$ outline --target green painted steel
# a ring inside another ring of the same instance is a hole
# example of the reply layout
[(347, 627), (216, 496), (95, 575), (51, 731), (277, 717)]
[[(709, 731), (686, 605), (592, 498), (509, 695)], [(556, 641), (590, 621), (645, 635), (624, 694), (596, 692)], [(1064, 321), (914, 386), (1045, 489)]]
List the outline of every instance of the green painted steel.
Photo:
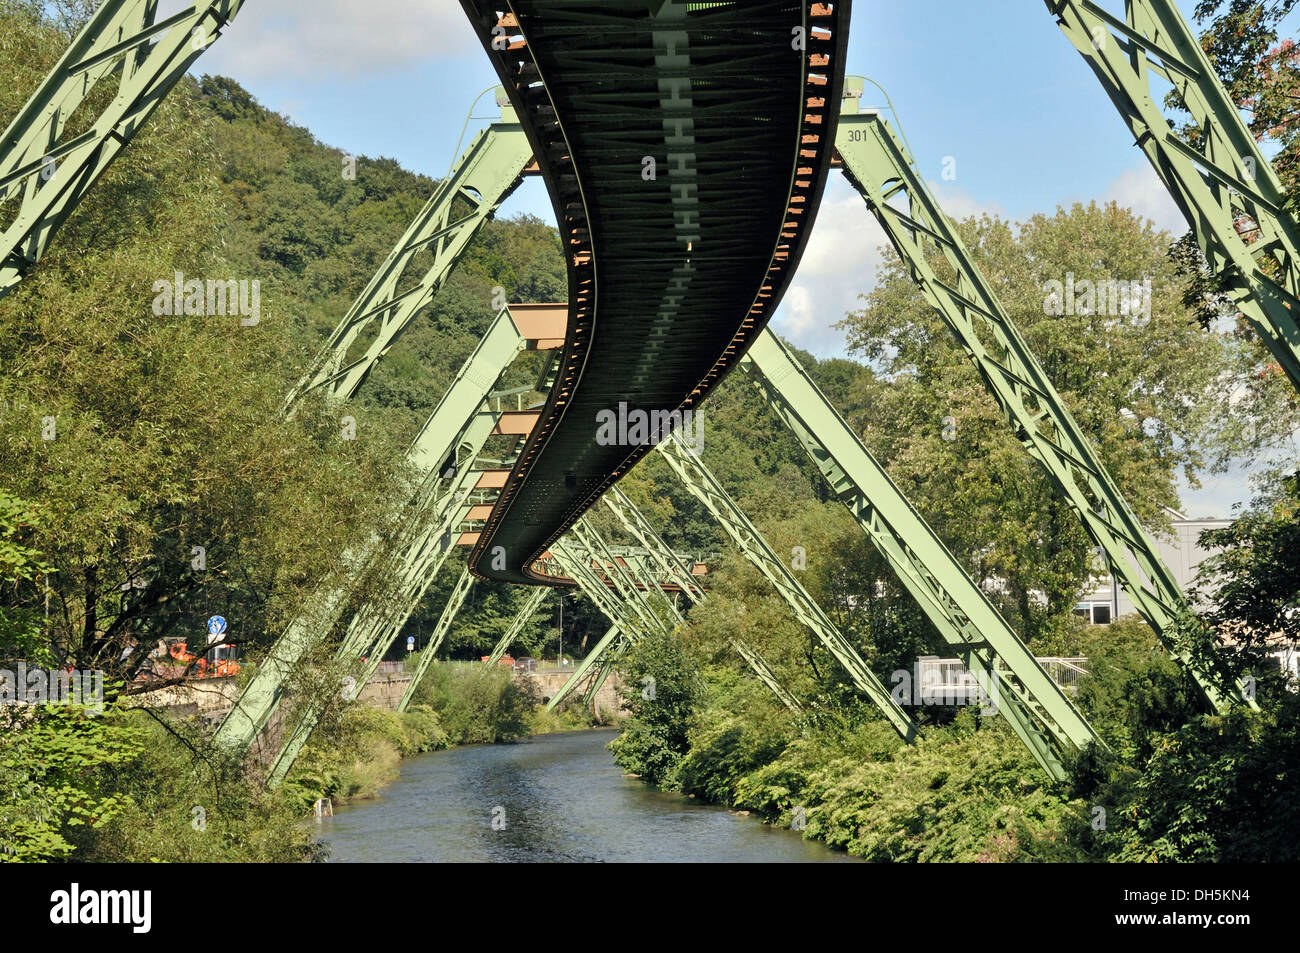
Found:
[[(42, 257), (57, 229), (154, 112), (166, 95), (241, 9), (244, 0), (209, 0), (197, 2), (176, 15), (156, 20), (157, 0), (104, 0), (57, 64), (0, 138), (0, 203), (22, 193), (16, 215), (0, 235), (0, 299), (10, 292)], [(69, 137), (67, 123), (99, 81), (117, 76), (117, 94), (85, 130)]]
[(603, 539), (586, 519), (582, 518), (575, 523), (570, 532), (575, 543), (583, 548), (589, 565), (592, 559), (598, 564), (620, 598), (637, 616), (646, 630), (668, 634), (672, 629), (641, 596), (636, 584), (628, 575), (626, 571), (608, 550)]
[[(1175, 631), (1191, 613), (1173, 573), (1165, 566), (1154, 543), (1128, 505), (1102, 461), (1082, 431), (952, 225), (930, 193), (899, 138), (881, 115), (870, 112), (843, 116), (837, 141), (847, 177), (862, 195), (907, 266), (914, 281), (966, 352), (1027, 451), (1043, 466), (1056, 489), (1069, 504), (1108, 559), (1111, 570), (1172, 655), (1190, 668), (1208, 698), (1220, 709), (1227, 699), (1213, 674), (1194, 664), (1190, 654), (1176, 644)], [(956, 275), (955, 287), (936, 272), (933, 255), (939, 254)]]
[(890, 695), (858, 653), (784, 563), (777, 556), (752, 523), (700, 459), (684, 446), (678, 433), (672, 439), (663, 441), (658, 446), (659, 451), (690, 492), (707, 508), (739, 549), (776, 589), (799, 620), (811, 630), (849, 675), (856, 687), (870, 698), (904, 739), (912, 742), (918, 734), (918, 726)]
[[(375, 365), (432, 300), (471, 240), (517, 187), (533, 153), (520, 124), (498, 122), (481, 131), (447, 178), (443, 180), (329, 339), (310, 370), (289, 395), (285, 404), (291, 408), (307, 393), (324, 388), (330, 405), (354, 396)], [(427, 249), (435, 259), (422, 276), (406, 275), (419, 254)], [(378, 325), (361, 354), (349, 360), (349, 352), (376, 321)]]
[[(1081, 0), (1046, 0), (1046, 7), (1098, 77), (1148, 160), (1185, 216), (1212, 273), (1223, 278), (1233, 300), (1298, 390), (1300, 379), (1300, 227), (1286, 206), (1286, 196), (1278, 177), (1221, 82), (1174, 0), (1126, 0), (1122, 16), (1107, 12), (1105, 5)], [(1151, 89), (1152, 76), (1169, 83), (1184, 105), (1197, 142), (1179, 137), (1162, 110), (1163, 92)]]
[(420, 655), (420, 659), (409, 683), (397, 708), (400, 713), (406, 711), (414, 698), (419, 686), (435, 659), (436, 654), (475, 582), (475, 578), (466, 567), (462, 572), (447, 601), (427, 645)]
[[(602, 499), (608, 509), (615, 514), (627, 532), (639, 541), (664, 578), (677, 584), (693, 603), (699, 603), (706, 598), (705, 592), (688, 570), (653, 527), (645, 516), (616, 485)], [(758, 653), (744, 645), (737, 639), (732, 639), (731, 644), (763, 683), (791, 710), (797, 713), (801, 711), (801, 707), (793, 695), (781, 685), (775, 674)], [(680, 625), (686, 622), (685, 618), (673, 602), (670, 607)]]
[(510, 646), (540, 608), (542, 603), (551, 592), (546, 587), (537, 587), (529, 596), (507, 630), (484, 663), (484, 667), (490, 668), (498, 663)]
[[(413, 443), (408, 456), (419, 471), (425, 474), (425, 498), (435, 500), (443, 466), (451, 461), (467, 422), (475, 417), (493, 385), (526, 344), (506, 309), (495, 319)], [(277, 708), (293, 669), (326, 637), (351, 597), (352, 587), (322, 594), (311, 616), (294, 622), (278, 640), (215, 733), (214, 743), (240, 756), (248, 751)], [(415, 540), (427, 535), (428, 527), (417, 518), (408, 531)], [(422, 557), (422, 547), (410, 547), (407, 551), (410, 568)], [(350, 559), (357, 565), (376, 557), (372, 551)], [(419, 511), (427, 513), (427, 507), (421, 506)]]
[(835, 410), (794, 357), (769, 330), (763, 333), (741, 363), (773, 410), (801, 444), (839, 499), (844, 503), (946, 641), (955, 648), (970, 672), (1042, 766), (1054, 777), (1064, 777), (1063, 756), (1098, 740), (1095, 733), (953, 556)]
[[(397, 588), (378, 602), (365, 603), (353, 616), (334, 658), (348, 672), (356, 671), (355, 688), (358, 695), (363, 690), (455, 546), (455, 529), (466, 517), (478, 474), (473, 465), (499, 416), (484, 404), (456, 441), (456, 476), (450, 480), (436, 479), (435, 486), (449, 485), (434, 501), (425, 503), (425, 512), (418, 514), (412, 523), (423, 527), (393, 556), (389, 576), (397, 580)], [(268, 774), (268, 785), (277, 786), (289, 772), (325, 711), (326, 699), (306, 700), (293, 729), (286, 738)]]
[(577, 547), (571, 550), (569, 539), (561, 539), (551, 546), (551, 552), (560, 568), (576, 581), (584, 593), (607, 618), (631, 638), (635, 638), (646, 631), (645, 622), (633, 612), (627, 602), (617, 597), (608, 586), (591, 568), (589, 558)]
[(802, 713), (802, 707), (796, 697), (784, 687), (766, 662), (754, 651), (738, 639), (733, 639), (731, 643), (737, 652), (746, 662), (768, 689), (791, 711), (797, 714)]
[(694, 603), (704, 599), (704, 591), (688, 568), (671, 549), (639, 510), (617, 485), (601, 499), (607, 508), (616, 516), (627, 532), (643, 546), (651, 558), (655, 560), (665, 578), (676, 583)]
[(625, 640), (617, 645), (602, 659), (598, 670), (584, 693), (582, 704), (584, 708), (592, 708), (598, 693), (610, 674), (614, 671), (618, 663), (626, 653), (630, 646), (629, 641)]
[(432, 506), (423, 531), (394, 560), (392, 575), (399, 580), (396, 593), (385, 596), (381, 602), (368, 604), (358, 611), (351, 622), (345, 642), (355, 642), (371, 661), (364, 671), (363, 683), (394, 644), (457, 544), (459, 526), (464, 523), (472, 504), (490, 499), (474, 489), (481, 473), (474, 464), (500, 416), (483, 405), (457, 443), (457, 471), (447, 490)]
[(591, 671), (605, 656), (617, 642), (623, 639), (624, 633), (617, 623), (613, 623), (600, 640), (576, 667), (572, 675), (546, 705), (548, 711), (554, 710), (587, 678)]

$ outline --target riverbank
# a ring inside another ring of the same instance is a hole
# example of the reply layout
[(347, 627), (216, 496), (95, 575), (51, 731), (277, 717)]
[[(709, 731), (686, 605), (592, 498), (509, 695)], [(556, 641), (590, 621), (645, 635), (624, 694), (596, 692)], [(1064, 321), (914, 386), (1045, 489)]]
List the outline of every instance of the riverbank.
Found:
[(403, 713), (370, 707), (350, 706), (332, 721), (322, 723), (283, 785), (283, 796), (292, 798), (304, 815), (311, 815), (318, 800), (328, 798), (334, 806), (372, 798), (399, 777), (402, 760), (424, 753), (472, 745), (511, 743), (530, 737), (589, 729), (604, 723), (575, 702), (567, 703), (555, 711), (547, 711), (535, 687), (502, 669), (486, 670), (456, 665), (432, 665), (412, 705)]

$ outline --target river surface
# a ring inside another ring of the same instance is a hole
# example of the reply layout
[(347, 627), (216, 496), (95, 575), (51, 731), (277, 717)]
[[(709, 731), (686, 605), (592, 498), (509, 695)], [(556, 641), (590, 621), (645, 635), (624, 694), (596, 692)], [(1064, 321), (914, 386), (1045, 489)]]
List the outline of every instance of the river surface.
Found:
[(328, 844), (332, 862), (834, 862), (852, 859), (791, 832), (681, 796), (659, 792), (639, 780), (625, 778), (605, 746), (616, 736), (612, 729), (538, 736), (516, 744), (466, 747), (412, 757), (402, 762), (400, 779), (384, 789), (378, 798), (339, 807), (335, 816), (317, 824), (320, 839)]

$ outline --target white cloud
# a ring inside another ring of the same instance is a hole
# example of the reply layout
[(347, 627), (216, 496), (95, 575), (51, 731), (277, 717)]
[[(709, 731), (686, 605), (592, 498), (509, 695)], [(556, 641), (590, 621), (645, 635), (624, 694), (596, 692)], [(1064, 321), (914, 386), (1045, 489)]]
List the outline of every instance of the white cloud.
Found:
[(1144, 161), (1141, 165), (1123, 173), (1108, 186), (1101, 199), (1106, 202), (1114, 201), (1122, 207), (1131, 208), (1137, 215), (1152, 220), (1157, 227), (1178, 235), (1187, 230), (1186, 220), (1149, 164)]
[(883, 259), (881, 246), (887, 243), (885, 235), (859, 195), (838, 175), (830, 179), (797, 273), (773, 321), (774, 330), (797, 346), (822, 357), (844, 356), (844, 334), (832, 327), (848, 313), (859, 308), (858, 294), (870, 291), (875, 285), (877, 271)]
[[(858, 193), (839, 175), (831, 176), (809, 242), (795, 278), (772, 323), (775, 331), (796, 345), (822, 358), (846, 355), (843, 333), (832, 326), (862, 306), (858, 296), (874, 289), (888, 239)], [(999, 205), (979, 203), (961, 190), (929, 183), (931, 191), (948, 214), (960, 218), (983, 213), (1000, 214)]]
[(960, 188), (953, 185), (943, 185), (930, 181), (927, 185), (932, 195), (947, 215), (960, 221), (973, 216), (989, 215), (1004, 218), (1008, 217), (998, 202), (984, 202), (976, 199)]
[(410, 4), (407, 0), (310, 0), (258, 0), (245, 4), (236, 19), (198, 64), (197, 71), (230, 75), (242, 82), (268, 80), (338, 79), (398, 70), (432, 59), (481, 54), (481, 47), (460, 5), (441, 0), (431, 3)]

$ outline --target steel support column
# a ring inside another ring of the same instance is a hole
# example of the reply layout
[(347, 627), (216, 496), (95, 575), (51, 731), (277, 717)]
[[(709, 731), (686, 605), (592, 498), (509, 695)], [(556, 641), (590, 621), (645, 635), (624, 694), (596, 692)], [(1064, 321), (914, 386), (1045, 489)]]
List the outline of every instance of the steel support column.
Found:
[[(402, 333), (430, 303), (471, 240), (517, 186), (533, 154), (523, 129), (517, 122), (496, 122), (480, 133), (437, 189), (331, 336), (306, 375), (290, 393), (285, 404), (290, 411), (305, 394), (323, 388), (331, 405), (354, 396), (377, 362), (385, 356)], [(428, 249), (434, 261), (414, 284), (406, 275), (418, 254)], [(372, 323), (380, 323), (363, 354), (349, 361), (349, 351)]]
[[(616, 485), (602, 499), (608, 509), (615, 514), (627, 532), (640, 542), (666, 579), (676, 583), (694, 604), (704, 600), (705, 592), (642, 513)], [(734, 638), (731, 644), (760, 680), (791, 710), (797, 713), (801, 711), (801, 706), (791, 693), (781, 685), (771, 668), (757, 653)], [(671, 607), (680, 624), (685, 623), (685, 618), (673, 603)]]
[(1043, 767), (1055, 777), (1063, 777), (1062, 756), (1097, 740), (1095, 733), (949, 551), (862, 444), (789, 351), (770, 331), (764, 331), (741, 363), (774, 412), (798, 440), (837, 496), (847, 507), (942, 636), (957, 651), (986, 694), (999, 701), (997, 707)]
[(462, 573), (449, 597), (428, 644), (421, 654), (420, 660), (409, 684), (397, 708), (400, 713), (409, 707), (422, 680), (432, 663), (456, 616), (474, 585), (475, 579), (467, 567)]
[(483, 666), (489, 668), (496, 665), (510, 646), (519, 635), (538, 610), (550, 591), (547, 587), (536, 587), (526, 600), (524, 605), (514, 619), (485, 662)]
[[(1296, 387), (1300, 390), (1300, 228), (1286, 208), (1286, 195), (1276, 174), (1218, 77), (1202, 47), (1173, 0), (1125, 0), (1123, 16), (1107, 12), (1103, 4), (1079, 0), (1045, 0), (1048, 10), (1097, 76), (1144, 154), (1184, 215), (1213, 275), (1221, 276), (1232, 299)], [(1162, 96), (1150, 85), (1153, 76), (1169, 83), (1188, 113), (1195, 141), (1180, 138), (1161, 108)]]
[[(846, 173), (886, 232), (925, 298), (941, 317), (976, 368), (1027, 452), (1044, 467), (1052, 482), (1108, 558), (1111, 570), (1170, 652), (1190, 668), (1209, 699), (1221, 708), (1226, 697), (1211, 673), (1194, 664), (1191, 654), (1176, 642), (1175, 631), (1191, 614), (1175, 577), (1160, 559), (1156, 546), (1125, 501), (1101, 459), (1073, 417), (950, 222), (932, 196), (891, 126), (876, 112), (842, 116), (837, 142)], [(938, 274), (929, 256), (938, 252), (957, 277), (954, 286)]]
[[(423, 492), (432, 499), (448, 465), (454, 462), (458, 442), (500, 376), (526, 344), (506, 309), (500, 313), (461, 370), (412, 445), (407, 457), (425, 477)], [(321, 641), (337, 621), (353, 591), (351, 586), (322, 594), (318, 610), (309, 618), (296, 620), (278, 640), (215, 734), (213, 742), (240, 756), (247, 752), (270, 718), (284, 692), (291, 671)], [(407, 548), (408, 568), (414, 570), (427, 556), (418, 541), (428, 536), (429, 527), (417, 518), (408, 531), (414, 543)], [(359, 565), (375, 556), (369, 551), (353, 560)], [(428, 504), (420, 506), (420, 512), (428, 513)]]
[(854, 685), (870, 698), (904, 739), (912, 742), (918, 734), (917, 725), (891, 696), (866, 663), (788, 568), (775, 554), (756, 528), (699, 458), (684, 447), (679, 434), (674, 433), (673, 438), (659, 443), (658, 448), (676, 475), (722, 526), (737, 547), (776, 589), (801, 623), (808, 626), (849, 675)]
[[(21, 192), (17, 214), (0, 235), (0, 298), (4, 297), (43, 256), (55, 232), (200, 55), (213, 43), (242, 7), (244, 0), (200, 0), (173, 16), (156, 21), (157, 0), (104, 0), (42, 84), (37, 88), (0, 140), (0, 204)], [(117, 93), (85, 132), (66, 138), (67, 123), (101, 79), (117, 75)]]

